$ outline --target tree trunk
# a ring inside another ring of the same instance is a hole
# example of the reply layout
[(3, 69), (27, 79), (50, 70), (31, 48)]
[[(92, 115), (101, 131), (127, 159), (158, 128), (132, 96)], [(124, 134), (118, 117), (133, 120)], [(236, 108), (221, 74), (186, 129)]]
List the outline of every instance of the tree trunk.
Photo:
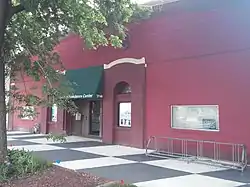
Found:
[(0, 0), (0, 164), (4, 162), (6, 160), (7, 152), (7, 144), (6, 125), (6, 113), (5, 94), (5, 73), (4, 54), (3, 50), (4, 42), (4, 37), (8, 15), (9, 4), (9, 0)]
[[(1, 60), (0, 62), (0, 163), (2, 163), (5, 161), (7, 154), (7, 143), (6, 126), (6, 112), (5, 95), (5, 75), (4, 71), (5, 67), (3, 62)], [(1, 56), (0, 59), (2, 60)]]

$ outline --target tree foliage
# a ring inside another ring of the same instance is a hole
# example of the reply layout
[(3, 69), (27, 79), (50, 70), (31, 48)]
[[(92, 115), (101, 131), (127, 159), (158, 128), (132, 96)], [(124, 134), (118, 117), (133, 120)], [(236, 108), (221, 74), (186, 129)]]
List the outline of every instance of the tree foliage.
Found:
[[(125, 36), (126, 29), (123, 25), (134, 19), (140, 17), (138, 11), (145, 14), (145, 11), (141, 11), (138, 7), (130, 2), (130, 0), (97, 0), (93, 1), (87, 0), (22, 0), (13, 2), (16, 4), (16, 14), (13, 15), (6, 28), (4, 48), (5, 50), (4, 56), (6, 64), (11, 64), (11, 72), (13, 78), (15, 73), (21, 71), (32, 77), (36, 81), (40, 81), (44, 79), (43, 91), (52, 99), (47, 102), (47, 98), (36, 98), (31, 94), (25, 94), (24, 97), (20, 97), (21, 93), (15, 92), (15, 97), (18, 97), (20, 102), (25, 102), (29, 105), (36, 105), (47, 104), (51, 105), (57, 103), (59, 107), (66, 107), (68, 111), (74, 108), (72, 103), (63, 97), (73, 91), (66, 85), (58, 87), (53, 87), (58, 81), (62, 82), (63, 76), (56, 71), (55, 67), (63, 69), (60, 59), (57, 53), (53, 52), (53, 47), (59, 43), (60, 39), (71, 32), (79, 35), (83, 37), (85, 45), (90, 48), (96, 48), (100, 46), (106, 46), (110, 44), (115, 47), (120, 47), (122, 40)], [(27, 103), (27, 101), (36, 101), (31, 103)], [(33, 99), (26, 99), (27, 96)], [(31, 58), (35, 56), (35, 61)], [(139, 17), (132, 16), (136, 15)]]
[[(126, 34), (126, 24), (137, 19), (146, 18), (150, 15), (150, 11), (139, 7), (128, 0), (0, 0), (0, 84), (2, 85), (0, 89), (0, 115), (1, 113), (0, 127), (0, 162), (2, 162), (6, 153), (6, 126), (5, 117), (6, 109), (4, 103), (4, 96), (10, 96), (16, 100), (20, 105), (45, 106), (50, 106), (55, 103), (61, 108), (65, 109), (71, 112), (75, 112), (76, 108), (73, 102), (66, 97), (73, 91), (70, 86), (71, 83), (64, 80), (64, 76), (57, 71), (65, 69), (60, 61), (60, 55), (53, 51), (54, 46), (58, 44), (61, 38), (73, 33), (82, 37), (85, 45), (90, 48), (97, 48), (100, 46), (106, 46), (121, 47), (122, 41)], [(36, 95), (27, 89), (18, 91), (18, 87), (12, 86), (9, 93), (5, 93), (4, 82), (4, 77), (1, 73), (14, 79), (18, 77), (22, 79), (26, 76), (32, 77), (33, 80), (43, 82), (42, 88), (35, 88), (43, 90), (43, 96)], [(19, 107), (8, 105), (7, 110), (11, 111), (21, 109)], [(66, 84), (58, 86), (58, 82), (63, 82)]]

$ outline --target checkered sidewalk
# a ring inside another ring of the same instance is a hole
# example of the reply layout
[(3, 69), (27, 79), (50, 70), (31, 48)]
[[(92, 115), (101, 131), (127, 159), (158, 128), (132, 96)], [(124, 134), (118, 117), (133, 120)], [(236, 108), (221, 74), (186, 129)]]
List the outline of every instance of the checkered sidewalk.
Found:
[[(250, 186), (250, 168), (243, 173), (233, 170), (229, 170), (221, 168), (193, 163), (188, 164), (182, 161), (171, 159), (165, 159), (153, 158), (145, 156), (145, 150), (115, 145), (108, 145), (103, 143), (99, 140), (95, 140), (81, 137), (69, 136), (66, 143), (58, 143), (47, 140), (45, 135), (34, 135), (29, 133), (19, 132), (8, 132), (8, 149), (23, 149), (33, 151), (36, 156), (55, 162), (56, 165), (66, 168), (82, 172), (87, 172), (102, 177), (113, 180), (123, 180), (127, 183), (132, 183), (140, 187), (165, 187), (163, 186), (173, 187), (244, 187)], [(58, 159), (61, 163), (56, 163)]]

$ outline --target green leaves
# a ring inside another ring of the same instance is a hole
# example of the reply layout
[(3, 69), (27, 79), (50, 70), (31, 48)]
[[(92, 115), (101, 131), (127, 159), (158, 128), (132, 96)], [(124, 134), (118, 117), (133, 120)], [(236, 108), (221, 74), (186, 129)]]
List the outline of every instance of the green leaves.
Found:
[[(58, 44), (62, 37), (66, 36), (70, 33), (74, 33), (79, 35), (83, 38), (84, 43), (87, 47), (96, 49), (100, 46), (105, 46), (110, 45), (114, 47), (122, 47), (122, 41), (125, 37), (127, 29), (124, 25), (130, 22), (143, 18), (148, 18), (150, 14), (149, 10), (141, 8), (127, 0), (12, 0), (12, 11), (14, 14), (9, 21), (5, 30), (4, 51), (4, 60), (12, 76), (12, 80), (19, 76), (21, 71), (21, 81), (24, 81), (25, 77), (31, 77), (34, 82), (41, 82), (42, 84), (39, 89), (39, 84), (35, 85), (36, 89), (28, 88), (24, 84), (25, 91), (18, 91), (18, 87), (14, 87), (9, 94), (21, 104), (40, 106), (51, 106), (56, 103), (59, 108), (65, 109), (71, 113), (75, 113), (77, 109), (72, 101), (66, 97), (74, 92), (71, 88), (72, 83), (68, 82), (63, 75), (56, 70), (63, 70), (64, 68), (60, 60), (60, 55), (53, 51), (54, 47)], [(36, 90), (42, 90), (42, 95), (32, 93)]]
[(0, 164), (0, 182), (6, 181), (10, 179), (15, 178), (22, 177), (27, 175), (37, 173), (35, 172), (40, 171), (45, 169), (51, 166), (52, 165), (44, 161), (33, 156), (32, 152), (28, 152), (23, 150), (17, 150), (13, 149), (15, 150), (8, 150), (8, 161), (9, 162)]
[(65, 143), (67, 140), (65, 135), (54, 135), (50, 133), (46, 138), (48, 140), (53, 140), (51, 141), (56, 142)]
[(118, 36), (112, 35), (111, 34), (110, 39), (111, 45), (115, 47), (122, 47), (122, 41)]
[(25, 59), (24, 62), (24, 69), (23, 69), (26, 74), (31, 77), (36, 81), (40, 81), (41, 74), (40, 70), (40, 66), (39, 66), (38, 62), (30, 63), (32, 62), (28, 59)]

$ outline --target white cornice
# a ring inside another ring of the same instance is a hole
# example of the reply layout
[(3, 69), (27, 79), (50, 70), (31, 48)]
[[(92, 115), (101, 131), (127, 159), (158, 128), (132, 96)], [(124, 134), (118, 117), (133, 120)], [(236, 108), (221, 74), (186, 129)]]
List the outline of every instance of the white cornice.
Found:
[(144, 57), (140, 59), (130, 58), (122, 58), (111, 62), (107, 64), (104, 64), (104, 69), (108, 69), (112, 68), (112, 67), (117, 65), (120, 64), (128, 63), (133, 64), (145, 64), (145, 68), (146, 66), (146, 62)]

